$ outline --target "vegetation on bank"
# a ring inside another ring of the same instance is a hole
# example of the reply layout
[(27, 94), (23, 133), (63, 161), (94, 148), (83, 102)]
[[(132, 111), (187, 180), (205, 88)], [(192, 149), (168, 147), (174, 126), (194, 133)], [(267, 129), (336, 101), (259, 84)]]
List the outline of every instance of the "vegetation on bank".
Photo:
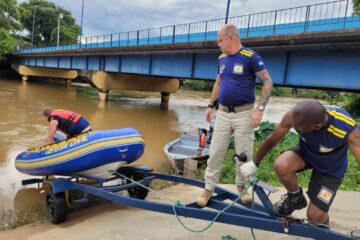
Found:
[(17, 46), (19, 47), (30, 46), (32, 38), (33, 36), (33, 45), (37, 47), (44, 46), (55, 45), (57, 38), (58, 25), (57, 21), (59, 12), (63, 14), (63, 18), (59, 29), (60, 35), (59, 41), (61, 45), (77, 43), (80, 32), (80, 26), (75, 23), (75, 19), (69, 11), (47, 0), (30, 0), (25, 2), (19, 3), (15, 0), (0, 0), (0, 63), (6, 60), (6, 55), (14, 50)]
[[(273, 165), (278, 156), (284, 151), (295, 146), (298, 142), (298, 138), (297, 134), (290, 132), (284, 139), (267, 154), (261, 163), (256, 176), (263, 181), (275, 186), (283, 186), (278, 180), (274, 170), (273, 169)], [(360, 168), (350, 150), (348, 155), (349, 165), (344, 179), (340, 187), (341, 190), (360, 191)], [(232, 158), (235, 153), (235, 149), (230, 147), (227, 153), (226, 158), (223, 163), (221, 171), (220, 180), (221, 183), (235, 184), (235, 164), (232, 159)], [(254, 152), (255, 153), (275, 126), (273, 123), (263, 122), (260, 127), (255, 133)], [(299, 183), (303, 187), (307, 187), (311, 174), (311, 169), (298, 174)], [(200, 169), (198, 179), (204, 179), (205, 164)], [(360, 117), (357, 121), (360, 126)]]
[[(348, 93), (336, 91), (323, 90), (307, 89), (284, 87), (273, 87), (272, 92), (272, 96), (290, 97), (307, 98), (311, 98), (316, 99), (323, 100), (327, 102), (331, 105), (337, 106), (341, 107), (345, 109), (354, 117), (360, 117), (360, 93)], [(213, 87), (214, 81), (202, 80), (196, 80), (184, 79), (181, 88), (183, 89), (197, 91), (211, 91)], [(261, 86), (256, 86), (256, 94), (260, 96), (261, 90)]]

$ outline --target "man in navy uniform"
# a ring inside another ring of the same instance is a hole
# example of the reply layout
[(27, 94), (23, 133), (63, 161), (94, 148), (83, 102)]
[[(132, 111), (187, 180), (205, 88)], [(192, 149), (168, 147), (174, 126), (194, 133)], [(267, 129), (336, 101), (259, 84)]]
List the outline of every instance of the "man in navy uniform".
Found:
[(325, 107), (316, 100), (306, 100), (300, 102), (291, 110), (284, 115), (280, 123), (262, 145), (256, 155), (255, 159), (244, 164), (240, 168), (241, 173), (247, 177), (254, 175), (260, 162), (267, 153), (293, 128), (298, 132), (299, 137), (299, 141), (298, 145), (283, 152), (275, 162), (274, 167), (276, 173), (280, 181), (288, 191), (285, 197), (273, 206), (274, 212), (279, 216), (286, 216), (291, 214), (294, 210), (301, 209), (307, 206), (307, 201), (304, 196), (302, 188), (299, 187), (296, 173), (310, 168), (313, 169), (307, 192), (310, 202), (307, 211), (307, 217), (310, 222), (317, 224), (329, 224), (329, 219), (328, 212), (343, 178), (348, 166), (347, 153), (349, 147), (360, 166), (360, 132), (355, 121), (348, 112), (340, 108), (334, 107)]
[[(198, 206), (205, 207), (212, 195), (216, 185), (219, 181), (219, 177), (221, 168), (221, 164), (225, 157), (229, 144), (231, 136), (234, 134), (236, 154), (246, 154), (247, 159), (252, 159), (254, 134), (253, 129), (259, 126), (263, 116), (263, 112), (271, 94), (272, 82), (271, 78), (260, 55), (252, 50), (243, 46), (240, 39), (238, 28), (232, 24), (227, 24), (222, 27), (218, 33), (218, 45), (222, 52), (218, 59), (218, 74), (212, 91), (212, 95), (206, 113), (206, 119), (209, 123), (212, 117), (215, 99), (218, 99), (218, 107), (212, 140), (210, 145), (209, 156), (205, 173), (205, 188), (200, 196), (195, 200)], [(237, 176), (235, 180), (239, 193), (242, 193), (241, 200), (245, 204), (253, 200), (249, 193), (243, 193), (244, 185), (246, 179), (240, 174), (239, 167), (244, 162), (237, 162), (235, 171)], [(255, 97), (255, 85), (256, 77), (263, 85), (259, 102), (256, 108), (254, 107)]]

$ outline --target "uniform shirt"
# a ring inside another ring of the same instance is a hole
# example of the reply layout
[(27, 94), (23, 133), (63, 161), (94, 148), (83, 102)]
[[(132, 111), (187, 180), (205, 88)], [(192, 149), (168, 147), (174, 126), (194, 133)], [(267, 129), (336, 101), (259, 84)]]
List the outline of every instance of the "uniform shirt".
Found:
[(347, 170), (348, 162), (347, 157), (348, 147), (347, 140), (350, 133), (357, 127), (356, 123), (352, 118), (348, 112), (340, 108), (332, 107), (327, 107), (326, 112), (328, 119), (328, 123), (321, 130), (303, 134), (299, 134), (299, 139), (300, 149), (306, 159), (314, 169), (325, 175), (326, 175), (338, 178), (342, 178)]
[[(59, 109), (61, 110), (55, 110), (58, 112), (54, 113), (54, 112), (50, 115), (49, 120), (49, 121), (54, 120), (58, 121), (58, 126), (56, 127), (69, 136), (67, 137), (70, 137), (79, 134), (86, 128), (89, 126), (89, 122), (85, 119), (79, 114), (70, 111)], [(63, 116), (60, 114), (64, 112)], [(73, 121), (76, 120), (75, 122)]]
[(242, 105), (246, 103), (253, 103), (255, 100), (255, 83), (256, 77), (255, 73), (256, 73), (266, 68), (261, 57), (255, 52), (250, 49), (246, 48), (242, 48), (240, 51), (232, 55), (221, 54), (218, 59), (218, 74), (220, 78), (219, 93), (218, 99), (220, 104), (227, 106), (238, 106)]

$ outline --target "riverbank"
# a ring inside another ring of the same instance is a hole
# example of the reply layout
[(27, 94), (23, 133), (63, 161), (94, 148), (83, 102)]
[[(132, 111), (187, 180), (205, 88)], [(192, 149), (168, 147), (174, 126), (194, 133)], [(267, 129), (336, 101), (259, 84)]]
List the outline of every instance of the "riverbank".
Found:
[[(143, 239), (150, 240), (220, 240), (223, 236), (230, 235), (236, 239), (252, 239), (251, 230), (248, 228), (216, 223), (208, 230), (202, 233), (192, 233), (184, 229), (176, 220), (175, 216), (148, 211), (111, 203), (107, 203), (98, 206), (69, 214), (67, 221), (59, 225), (53, 225), (47, 222), (40, 224), (33, 224), (24, 226), (11, 230), (0, 232), (0, 239), (17, 240), (60, 240), (64, 239), (71, 240), (95, 240), (102, 239), (135, 240)], [(360, 197), (360, 193), (356, 192), (351, 192), (339, 191), (335, 199), (330, 212), (330, 225), (333, 230), (348, 233), (352, 230), (359, 228), (360, 216), (360, 207), (358, 203)], [(190, 203), (197, 197), (202, 189), (196, 187), (179, 184), (160, 191), (167, 197), (176, 200), (180, 200), (185, 203)], [(255, 235), (257, 239), (285, 240), (286, 239), (304, 239), (283, 234), (278, 234), (257, 230), (255, 230)], [(187, 218), (181, 218), (188, 226), (194, 229), (201, 229), (208, 225), (209, 222)], [(285, 190), (281, 188), (279, 192), (270, 195), (270, 198), (273, 202), (278, 201)], [(166, 202), (160, 199), (156, 194), (150, 193), (148, 199), (149, 200)], [(301, 218), (305, 217), (306, 211), (304, 209), (300, 211), (296, 211), (294, 215)], [(234, 185), (222, 185), (232, 191), (236, 190)]]
[[(291, 132), (285, 136), (285, 138), (281, 141), (265, 156), (260, 165), (256, 176), (275, 186), (282, 186), (277, 177), (273, 169), (273, 165), (275, 161), (282, 152), (298, 144), (298, 135)], [(350, 150), (348, 150), (348, 168), (344, 178), (340, 186), (341, 190), (357, 191), (360, 192), (360, 167)], [(225, 159), (222, 165), (220, 176), (220, 183), (233, 184), (235, 183), (235, 173), (233, 169), (235, 169), (235, 164), (233, 160), (233, 155), (235, 154), (235, 150), (232, 146), (228, 151)], [(261, 145), (275, 126), (275, 124), (266, 123), (263, 122), (259, 130), (255, 130), (255, 137), (259, 136), (254, 142), (254, 153), (256, 153)], [(310, 179), (312, 170), (311, 169), (298, 173), (298, 180), (300, 185), (306, 188)], [(205, 164), (199, 171), (199, 179), (204, 179)], [(358, 126), (360, 126), (360, 121), (358, 121)], [(267, 126), (263, 130), (262, 126)]]

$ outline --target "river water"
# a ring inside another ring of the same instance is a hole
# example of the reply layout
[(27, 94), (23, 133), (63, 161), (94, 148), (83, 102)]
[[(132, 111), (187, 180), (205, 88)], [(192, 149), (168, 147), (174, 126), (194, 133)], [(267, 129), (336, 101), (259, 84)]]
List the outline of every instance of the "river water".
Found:
[[(99, 102), (97, 95), (83, 87), (77, 86), (67, 86), (58, 84), (32, 81), (26, 83), (16, 80), (0, 79), (0, 206), (6, 209), (12, 209), (17, 202), (13, 201), (21, 188), (21, 180), (32, 177), (17, 172), (14, 166), (14, 159), (21, 152), (28, 148), (43, 145), (47, 132), (48, 127), (46, 119), (42, 116), (42, 112), (45, 107), (62, 108), (72, 110), (81, 114), (90, 122), (93, 130), (98, 130), (129, 127), (134, 127), (144, 135), (146, 145), (144, 155), (136, 162), (140, 164), (146, 164), (159, 171), (169, 168), (169, 163), (163, 151), (164, 145), (179, 136), (182, 131), (186, 131), (191, 126), (207, 126), (204, 115), (210, 96), (210, 92), (198, 92), (181, 90), (171, 95), (169, 104), (160, 104), (160, 93), (122, 92), (112, 95), (109, 102)], [(301, 99), (284, 98), (272, 97), (264, 115), (264, 120), (278, 123), (282, 115)], [(23, 202), (27, 195), (22, 196)]]

